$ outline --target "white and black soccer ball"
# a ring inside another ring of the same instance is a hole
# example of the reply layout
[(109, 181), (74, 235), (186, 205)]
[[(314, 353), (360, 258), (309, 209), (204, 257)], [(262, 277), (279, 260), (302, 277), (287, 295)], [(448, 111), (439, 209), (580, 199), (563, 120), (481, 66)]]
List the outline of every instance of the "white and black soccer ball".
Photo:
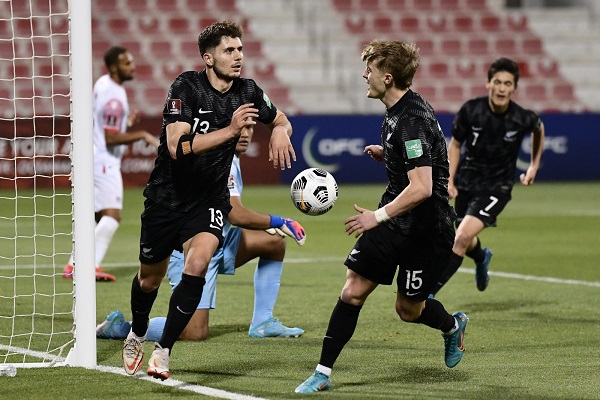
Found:
[(291, 198), (296, 208), (303, 213), (308, 215), (315, 216), (324, 214), (332, 208), (338, 196), (338, 187), (333, 175), (322, 169), (318, 168), (310, 168), (302, 171), (293, 179), (291, 186)]

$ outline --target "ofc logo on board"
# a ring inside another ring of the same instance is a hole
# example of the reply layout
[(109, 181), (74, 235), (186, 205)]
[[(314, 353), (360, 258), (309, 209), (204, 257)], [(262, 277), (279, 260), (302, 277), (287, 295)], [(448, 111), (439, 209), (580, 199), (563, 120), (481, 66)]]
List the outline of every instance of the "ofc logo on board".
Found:
[[(353, 138), (326, 138), (318, 140), (315, 147), (313, 144), (317, 139), (315, 138), (319, 130), (317, 127), (313, 127), (308, 130), (304, 136), (302, 144), (302, 149), (303, 157), (309, 167), (320, 168), (332, 173), (338, 171), (340, 167), (340, 163), (326, 163), (318, 161), (324, 157), (339, 157), (346, 153), (352, 156), (364, 156), (365, 140), (357, 137)], [(316, 147), (316, 151), (312, 149)]]

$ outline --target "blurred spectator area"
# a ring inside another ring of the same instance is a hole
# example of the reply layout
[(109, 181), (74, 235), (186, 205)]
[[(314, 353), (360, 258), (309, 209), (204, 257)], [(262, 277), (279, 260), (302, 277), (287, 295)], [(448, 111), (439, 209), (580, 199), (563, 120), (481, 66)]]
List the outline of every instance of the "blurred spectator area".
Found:
[[(555, 11), (546, 8), (525, 10), (499, 0), (148, 0), (92, 0), (93, 75), (95, 80), (105, 72), (102, 55), (109, 46), (117, 44), (128, 48), (135, 58), (137, 66), (135, 80), (126, 84), (131, 106), (149, 115), (160, 115), (170, 83), (181, 71), (204, 68), (197, 47), (198, 34), (210, 23), (225, 18), (242, 23), (245, 31), (243, 39), (245, 57), (243, 75), (255, 79), (278, 107), (290, 114), (359, 114), (382, 113), (382, 104), (365, 98), (367, 86), (362, 76), (364, 65), (359, 57), (364, 45), (374, 38), (395, 39), (416, 43), (420, 49), (421, 64), (412, 88), (423, 94), (439, 112), (456, 112), (463, 102), (473, 96), (484, 95), (488, 65), (502, 55), (515, 59), (522, 69), (516, 100), (537, 111), (600, 111), (600, 77), (598, 56), (588, 63), (590, 67), (573, 67), (572, 62), (590, 59), (591, 54), (600, 54), (598, 31), (591, 35), (583, 26), (591, 24), (588, 9), (583, 6)], [(68, 54), (67, 17), (59, 12), (47, 21), (10, 20), (6, 15), (18, 16), (19, 1), (13, 0), (13, 11), (6, 9), (7, 2), (0, 2), (0, 74), (3, 78), (0, 90), (0, 98), (38, 93), (68, 93), (68, 78), (65, 73), (69, 58), (55, 56)], [(26, 77), (32, 74), (40, 77), (54, 75), (58, 78), (21, 89), (3, 83), (15, 77)], [(44, 8), (67, 0), (30, 0), (37, 7)], [(48, 41), (36, 38), (38, 33), (64, 33)], [(43, 52), (53, 52), (54, 57), (36, 57)], [(567, 45), (569, 34), (576, 38), (572, 46)], [(24, 38), (10, 41), (11, 36)], [(36, 114), (44, 112), (37, 107)]]

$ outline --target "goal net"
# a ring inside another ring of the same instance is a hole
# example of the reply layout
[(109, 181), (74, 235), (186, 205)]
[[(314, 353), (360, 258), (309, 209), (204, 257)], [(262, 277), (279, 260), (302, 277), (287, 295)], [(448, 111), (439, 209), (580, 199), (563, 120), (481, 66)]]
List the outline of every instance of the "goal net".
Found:
[[(91, 92), (91, 53), (90, 0), (0, 0), (0, 364), (13, 364), (19, 367), (62, 365), (94, 366), (96, 362), (95, 317), (94, 247)], [(62, 273), (73, 249), (77, 266), (73, 280), (63, 278)]]

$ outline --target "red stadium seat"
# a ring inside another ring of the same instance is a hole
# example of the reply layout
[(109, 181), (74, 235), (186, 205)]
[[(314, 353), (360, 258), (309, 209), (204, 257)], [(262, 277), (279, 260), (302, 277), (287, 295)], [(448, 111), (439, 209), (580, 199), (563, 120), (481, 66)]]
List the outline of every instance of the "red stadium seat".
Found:
[(196, 32), (192, 32), (189, 20), (183, 17), (175, 17), (169, 19), (167, 23), (167, 29), (170, 34), (190, 34)]
[(471, 32), (474, 28), (474, 23), (473, 19), (470, 15), (466, 14), (459, 14), (454, 17), (454, 29), (460, 32)]
[(487, 9), (487, 5), (486, 0), (464, 0), (465, 2), (465, 6), (464, 8), (468, 10), (482, 10)]
[(399, 20), (399, 24), (400, 32), (416, 32), (420, 31), (420, 23), (418, 18), (416, 17), (401, 17)]
[(381, 15), (373, 18), (372, 22), (373, 24), (373, 28), (374, 32), (381, 33), (388, 33), (393, 31), (393, 26), (392, 19), (386, 16)]
[(458, 39), (443, 39), (441, 43), (441, 49), (443, 54), (451, 56), (456, 55), (462, 54), (462, 42)]
[(528, 24), (526, 15), (521, 14), (512, 14), (507, 17), (506, 22), (509, 30), (516, 32), (524, 32), (528, 30)]
[(429, 39), (417, 39), (416, 44), (419, 49), (419, 53), (421, 56), (434, 55), (435, 53), (435, 44), (433, 40)]
[(467, 47), (469, 54), (484, 56), (489, 53), (489, 44), (486, 38), (479, 39), (481, 38), (476, 38), (474, 39), (469, 39), (467, 43)]
[(158, 60), (165, 59), (173, 57), (174, 52), (173, 51), (173, 46), (174, 44), (170, 41), (151, 41), (150, 44), (150, 50), (153, 58)]
[(460, 77), (464, 79), (475, 79), (480, 78), (477, 69), (476, 65), (473, 61), (466, 59), (462, 59), (457, 62), (455, 67), (456, 69), (456, 74)]
[(480, 17), (480, 26), (484, 31), (489, 32), (497, 32), (501, 30), (501, 21), (499, 17), (495, 15), (489, 14), (485, 14)]
[(517, 50), (516, 41), (512, 38), (505, 38), (501, 39), (497, 39), (495, 43), (495, 52), (499, 54), (499, 56), (506, 56), (508, 57), (513, 55)]
[(436, 97), (436, 89), (434, 86), (428, 85), (417, 85), (419, 86), (415, 86), (414, 91), (418, 93), (424, 98), (430, 102), (432, 102)]
[(354, 8), (353, 4), (353, 0), (333, 0), (333, 4), (334, 8), (340, 11), (349, 11), (353, 9)]
[(107, 28), (112, 34), (121, 35), (126, 35), (131, 33), (130, 24), (130, 18), (122, 18), (116, 17), (118, 18), (112, 18), (108, 19), (107, 24)]
[(435, 8), (432, 0), (413, 0), (413, 8), (421, 10), (431, 10)]
[[(210, 12), (210, 7), (207, 3), (208, 0), (185, 0), (185, 1), (184, 5), (182, 9), (187, 11), (188, 12), (192, 13), (199, 12), (204, 12), (202, 13)], [(168, 3), (172, 3), (170, 2), (165, 2)]]
[(539, 54), (543, 54), (543, 46), (541, 40), (537, 38), (533, 37), (532, 38), (524, 39), (522, 42), (522, 49), (524, 53), (528, 55)]
[(381, 10), (396, 11), (402, 11), (410, 9), (409, 5), (407, 3), (411, 1), (409, 0), (380, 0), (380, 2)]
[(214, 6), (219, 10), (227, 12), (235, 13), (237, 12), (236, 1), (237, 0), (219, 0), (214, 2)]
[(359, 10), (368, 12), (369, 11), (376, 11), (381, 9), (381, 5), (379, 4), (379, 0), (358, 0), (358, 4)]
[(459, 8), (460, 6), (460, 0), (439, 0), (439, 5), (440, 9), (445, 10), (455, 10)]
[(159, 34), (161, 31), (160, 23), (159, 19), (155, 16), (144, 16), (137, 20), (137, 28), (142, 34), (146, 35)]
[(364, 16), (357, 14), (353, 14), (345, 18), (345, 23), (346, 29), (350, 32), (355, 34), (364, 33), (366, 29), (366, 20)]
[(449, 70), (448, 65), (447, 63), (439, 62), (434, 62), (430, 64), (429, 63), (428, 70), (429, 77), (438, 79), (442, 79), (447, 78), (449, 74)]
[(567, 83), (558, 83), (553, 86), (552, 92), (552, 96), (561, 100), (574, 100), (575, 98), (574, 89), (572, 85)]
[(464, 101), (465, 99), (463, 87), (460, 85), (449, 85), (442, 88), (442, 98), (447, 101)]
[(185, 40), (181, 42), (180, 43), (180, 52), (183, 57), (188, 58), (200, 57), (198, 45), (197, 41)]
[(558, 65), (556, 61), (549, 59), (542, 59), (537, 62), (536, 67), (537, 73), (542, 76), (547, 77), (555, 78), (560, 76)]
[(546, 86), (542, 84), (530, 84), (525, 87), (525, 94), (527, 99), (533, 101), (544, 101), (547, 97), (547, 93)]
[(437, 14), (428, 15), (426, 22), (428, 30), (435, 32), (443, 32), (447, 30), (447, 19), (444, 15), (435, 13)]

